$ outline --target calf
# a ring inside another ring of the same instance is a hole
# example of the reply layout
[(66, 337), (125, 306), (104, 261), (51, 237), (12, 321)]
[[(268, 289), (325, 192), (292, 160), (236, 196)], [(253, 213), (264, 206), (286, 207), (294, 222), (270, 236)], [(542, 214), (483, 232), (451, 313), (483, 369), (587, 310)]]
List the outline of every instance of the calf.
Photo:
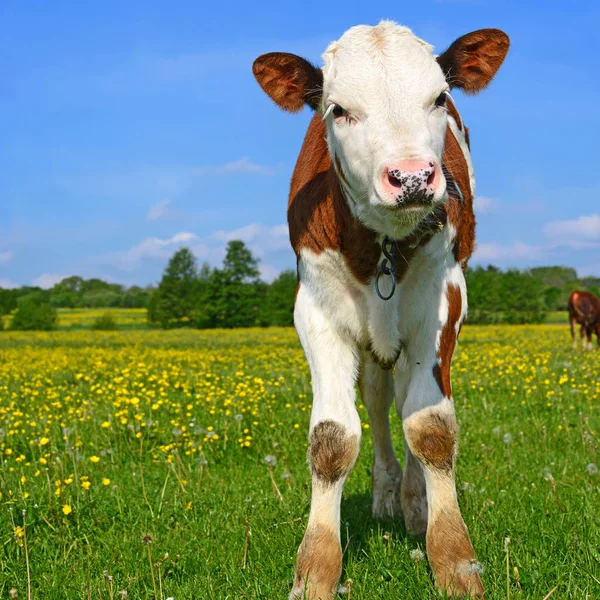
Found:
[[(455, 88), (474, 95), (488, 85), (503, 61), (510, 43), (504, 32), (487, 28), (459, 38), (439, 57), (408, 29), (385, 20), (375, 27), (354, 26), (326, 49), (321, 70), (296, 55), (269, 53), (256, 59), (252, 71), (264, 91), (283, 109), (296, 113), (306, 104), (316, 112), (311, 121), (292, 177), (288, 213), (291, 242), (297, 256), (299, 281), (295, 307), (295, 324), (311, 370), (313, 391), (308, 458), (312, 474), (312, 498), (306, 533), (298, 551), (295, 580), (290, 598), (332, 598), (343, 570), (339, 526), (342, 488), (358, 454), (362, 427), (355, 405), (355, 384), (357, 380), (369, 415), (374, 444), (372, 515), (378, 518), (403, 514), (408, 533), (426, 535), (426, 550), (438, 589), (454, 596), (480, 596), (483, 592), (474, 551), (458, 506), (454, 474), (457, 449), (457, 430), (450, 379), (450, 363), (467, 306), (464, 270), (474, 245), (473, 178), (468, 133), (448, 93)], [(390, 435), (389, 412), (394, 398), (403, 423), (406, 462), (404, 473), (395, 455)]]
[(596, 332), (598, 344), (600, 348), (600, 299), (589, 292), (585, 291), (573, 291), (569, 298), (568, 305), (569, 317), (573, 346), (574, 351), (577, 347), (577, 343), (575, 338), (576, 323), (581, 325), (580, 335), (583, 350), (592, 350), (592, 336), (594, 331)]

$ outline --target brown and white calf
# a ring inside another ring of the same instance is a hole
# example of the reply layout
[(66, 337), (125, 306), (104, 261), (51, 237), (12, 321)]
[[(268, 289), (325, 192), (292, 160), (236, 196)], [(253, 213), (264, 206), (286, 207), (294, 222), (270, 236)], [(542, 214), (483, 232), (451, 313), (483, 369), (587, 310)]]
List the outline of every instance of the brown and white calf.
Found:
[[(454, 472), (457, 449), (457, 429), (450, 379), (451, 359), (467, 306), (464, 270), (474, 244), (474, 180), (467, 132), (448, 93), (452, 88), (475, 94), (488, 85), (505, 57), (510, 42), (503, 32), (487, 28), (459, 38), (439, 57), (408, 29), (386, 20), (378, 25), (353, 27), (326, 49), (321, 69), (294, 55), (273, 52), (257, 58), (252, 71), (264, 91), (283, 109), (296, 113), (306, 104), (316, 112), (310, 124), (292, 178), (288, 212), (291, 242), (297, 256), (299, 283), (295, 306), (295, 324), (311, 370), (313, 391), (308, 458), (312, 474), (312, 497), (307, 529), (298, 552), (295, 581), (290, 598), (332, 598), (343, 568), (339, 528), (342, 487), (359, 454), (361, 423), (355, 404), (356, 380), (369, 414), (374, 443), (373, 516), (387, 517), (403, 513), (408, 533), (426, 535), (427, 554), (438, 588), (452, 595), (481, 595), (483, 591), (473, 548), (458, 506)], [(394, 398), (404, 429), (406, 464), (403, 474), (390, 438), (389, 412)], [(381, 268), (385, 250), (390, 258)], [(375, 286), (379, 269), (379, 293)]]
[(598, 344), (600, 348), (600, 300), (594, 295), (586, 291), (573, 291), (569, 298), (568, 305), (569, 317), (573, 346), (574, 351), (577, 347), (576, 334), (576, 324), (581, 325), (580, 335), (583, 350), (592, 350), (592, 337), (594, 332), (596, 332)]

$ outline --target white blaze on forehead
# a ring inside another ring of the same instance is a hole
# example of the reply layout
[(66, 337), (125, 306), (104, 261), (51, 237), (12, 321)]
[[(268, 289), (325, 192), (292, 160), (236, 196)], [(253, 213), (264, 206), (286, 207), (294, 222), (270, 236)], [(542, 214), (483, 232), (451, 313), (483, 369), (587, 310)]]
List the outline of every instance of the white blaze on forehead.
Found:
[(383, 21), (376, 26), (357, 26), (350, 29), (337, 41), (330, 44), (324, 54), (324, 91), (325, 100), (350, 103), (356, 106), (344, 106), (366, 112), (404, 99), (430, 100), (429, 96), (446, 88), (443, 74), (435, 59), (432, 46), (415, 36), (412, 31), (391, 21)]

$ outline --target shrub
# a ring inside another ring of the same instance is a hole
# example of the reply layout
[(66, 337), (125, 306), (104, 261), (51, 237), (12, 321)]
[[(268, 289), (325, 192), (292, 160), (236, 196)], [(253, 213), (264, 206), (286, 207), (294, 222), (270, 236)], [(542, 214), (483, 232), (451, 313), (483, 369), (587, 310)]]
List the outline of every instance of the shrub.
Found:
[(105, 313), (95, 319), (92, 325), (92, 330), (101, 331), (111, 331), (118, 330), (118, 325), (116, 321), (113, 316), (109, 313)]
[(31, 294), (20, 299), (18, 307), (14, 314), (11, 325), (11, 329), (16, 330), (52, 330), (56, 328), (58, 320), (56, 309), (48, 301), (43, 299), (35, 294)]

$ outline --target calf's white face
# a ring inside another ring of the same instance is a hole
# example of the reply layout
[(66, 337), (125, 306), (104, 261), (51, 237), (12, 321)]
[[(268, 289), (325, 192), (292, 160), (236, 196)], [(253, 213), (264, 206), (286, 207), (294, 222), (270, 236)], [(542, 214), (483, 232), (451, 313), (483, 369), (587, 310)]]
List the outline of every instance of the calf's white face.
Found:
[(389, 21), (382, 21), (378, 26), (354, 26), (325, 50), (323, 69), (319, 69), (297, 56), (281, 53), (269, 53), (258, 58), (253, 65), (254, 75), (265, 92), (284, 109), (296, 112), (305, 104), (322, 113), (326, 122), (329, 151), (347, 201), (353, 213), (370, 229), (397, 239), (409, 234), (435, 205), (447, 201), (446, 182), (442, 169), (442, 157), (447, 121), (446, 101), (451, 88), (459, 88), (469, 93), (477, 93), (489, 83), (504, 59), (509, 45), (508, 37), (500, 30), (480, 30), (459, 38), (444, 54), (436, 58), (431, 46), (419, 39), (408, 29)]
[(405, 228), (421, 220), (434, 204), (446, 201), (446, 185), (440, 168), (447, 120), (445, 106), (449, 87), (429, 45), (419, 39), (408, 29), (389, 22), (382, 22), (377, 27), (359, 26), (348, 30), (340, 40), (331, 44), (324, 54), (322, 109), (326, 119), (329, 149), (337, 169), (343, 172), (342, 183), (352, 210), (366, 224), (376, 230)]

